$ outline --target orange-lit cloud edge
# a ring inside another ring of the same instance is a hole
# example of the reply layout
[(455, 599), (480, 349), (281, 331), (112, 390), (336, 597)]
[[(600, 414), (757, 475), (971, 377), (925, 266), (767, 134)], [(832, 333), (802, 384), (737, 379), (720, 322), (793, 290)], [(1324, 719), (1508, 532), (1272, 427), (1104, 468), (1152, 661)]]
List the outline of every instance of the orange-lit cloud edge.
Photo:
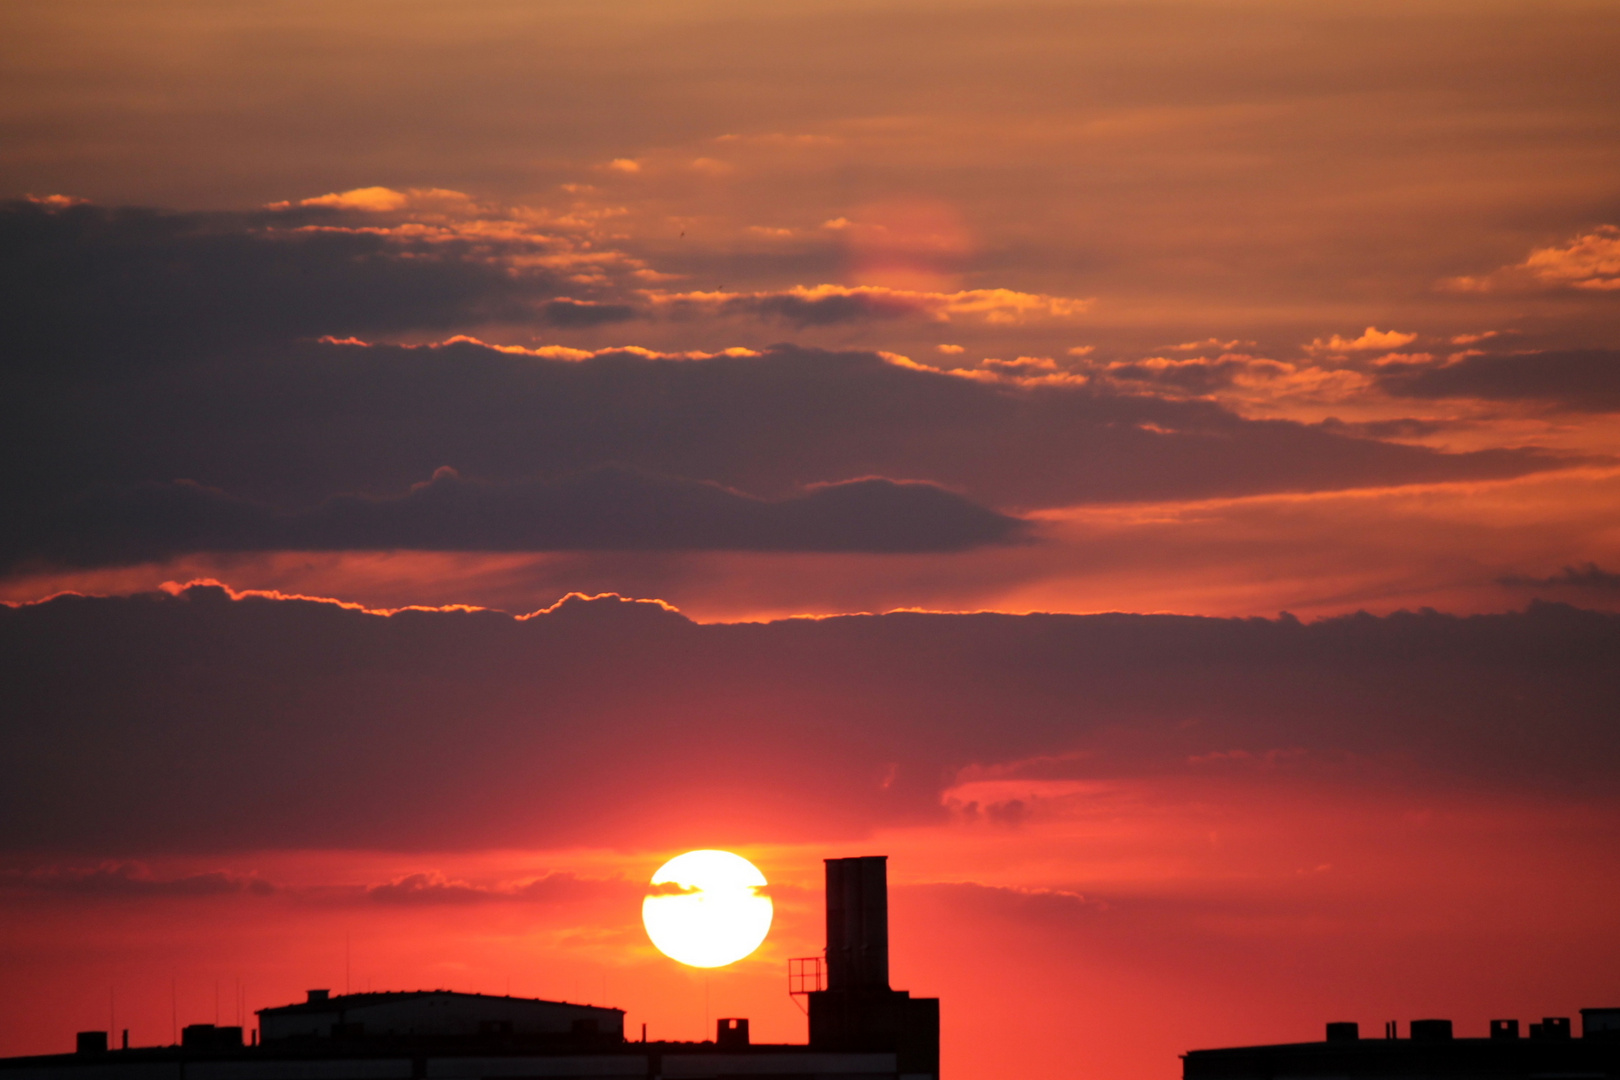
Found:
[[(1529, 579), (1588, 564), (1613, 568), (1606, 509), (1620, 494), (1620, 467), (1585, 465), (1522, 477), (1041, 510), (1027, 514), (1041, 541), (1034, 546), (926, 556), (688, 552), (652, 560), (661, 570), (645, 570), (642, 556), (584, 553), (276, 552), (214, 560), (202, 555), (107, 570), (44, 570), (11, 576), (0, 602), (15, 608), (64, 595), (109, 596), (210, 584), (238, 599), (305, 600), (386, 616), (409, 611), (489, 611), (523, 620), (549, 614), (566, 602), (610, 599), (658, 606), (698, 623), (750, 623), (900, 612), (1034, 614), (1132, 612), (1227, 616), (1270, 615), (1285, 609), (1310, 619), (1368, 609), (1376, 613), (1417, 605), (1461, 612), (1516, 610), (1537, 595), (1608, 609), (1618, 600), (1608, 592), (1562, 588), (1550, 580), (1537, 593)], [(657, 581), (672, 574), (678, 595), (661, 594)], [(640, 578), (653, 586), (627, 589), (614, 581)], [(895, 575), (900, 567), (912, 567), (916, 582)], [(703, 569), (689, 584), (681, 566)], [(606, 583), (568, 588), (568, 579)]]

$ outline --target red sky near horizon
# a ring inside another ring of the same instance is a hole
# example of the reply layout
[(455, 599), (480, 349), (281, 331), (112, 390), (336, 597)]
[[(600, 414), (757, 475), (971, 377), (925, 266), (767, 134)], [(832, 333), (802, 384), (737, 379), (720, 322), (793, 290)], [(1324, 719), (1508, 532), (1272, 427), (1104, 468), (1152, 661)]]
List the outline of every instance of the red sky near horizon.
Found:
[[(757, 1038), (802, 1040), (783, 961), (819, 948), (821, 858), (890, 855), (897, 987), (941, 998), (950, 1077), (1173, 1077), (1189, 1048), (1319, 1037), (1323, 1021), (1452, 1017), (1460, 1031), (1616, 1003), (1620, 636), (1620, 16), (1607, 4), (1163, 2), (684, 4), (23, 2), (0, 10), (0, 368), (6, 411), (0, 507), (0, 1055), (64, 1050), (76, 1029), (129, 1027), (136, 1043), (327, 988), (450, 988), (614, 1003), (657, 1038), (699, 1038), (716, 1016), (749, 1015)], [(771, 880), (778, 926), (756, 956), (705, 978), (657, 955), (638, 926), (643, 882), (671, 854), (714, 845), (752, 857)]]

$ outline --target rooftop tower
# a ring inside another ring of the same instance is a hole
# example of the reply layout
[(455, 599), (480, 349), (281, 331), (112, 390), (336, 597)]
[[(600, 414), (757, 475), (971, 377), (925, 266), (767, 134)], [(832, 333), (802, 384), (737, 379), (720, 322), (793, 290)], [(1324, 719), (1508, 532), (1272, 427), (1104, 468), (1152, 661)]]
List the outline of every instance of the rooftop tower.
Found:
[(827, 988), (808, 993), (809, 1033), (811, 1049), (848, 1052), (894, 1051), (901, 1078), (939, 1076), (939, 999), (912, 998), (908, 992), (891, 989), (889, 982), (889, 952), (886, 855), (826, 860)]

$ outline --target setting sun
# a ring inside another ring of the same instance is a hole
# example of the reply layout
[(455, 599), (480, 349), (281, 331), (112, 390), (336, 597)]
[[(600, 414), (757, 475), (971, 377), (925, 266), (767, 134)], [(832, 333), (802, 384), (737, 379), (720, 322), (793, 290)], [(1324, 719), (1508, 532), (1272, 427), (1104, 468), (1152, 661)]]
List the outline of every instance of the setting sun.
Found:
[(759, 891), (768, 883), (763, 875), (750, 861), (727, 851), (696, 849), (668, 861), (653, 874), (643, 905), (643, 922), (653, 944), (667, 956), (691, 967), (719, 968), (745, 958), (757, 949), (771, 929), (773, 902)]

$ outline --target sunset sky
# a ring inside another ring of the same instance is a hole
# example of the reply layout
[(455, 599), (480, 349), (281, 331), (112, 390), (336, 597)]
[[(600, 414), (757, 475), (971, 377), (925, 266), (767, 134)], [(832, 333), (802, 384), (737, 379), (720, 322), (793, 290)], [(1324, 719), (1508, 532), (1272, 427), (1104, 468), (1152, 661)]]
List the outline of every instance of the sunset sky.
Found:
[[(11, 0), (0, 23), (0, 1055), (66, 1050), (76, 1029), (128, 1027), (136, 1045), (328, 988), (452, 988), (616, 1004), (655, 1038), (700, 1039), (715, 1016), (750, 1016), (756, 1039), (803, 1040), (785, 961), (821, 948), (821, 858), (889, 854), (896, 987), (942, 999), (944, 1071), (954, 1079), (1175, 1077), (1190, 1048), (1319, 1038), (1323, 1021), (1453, 1017), (1460, 1032), (1620, 1001), (1620, 64), (1620, 8), (1609, 2), (1166, 0), (1083, 2), (370, 0)], [(769, 878), (777, 925), (759, 953), (707, 976), (658, 955), (639, 926), (646, 879), (672, 854), (710, 846), (746, 854)]]

